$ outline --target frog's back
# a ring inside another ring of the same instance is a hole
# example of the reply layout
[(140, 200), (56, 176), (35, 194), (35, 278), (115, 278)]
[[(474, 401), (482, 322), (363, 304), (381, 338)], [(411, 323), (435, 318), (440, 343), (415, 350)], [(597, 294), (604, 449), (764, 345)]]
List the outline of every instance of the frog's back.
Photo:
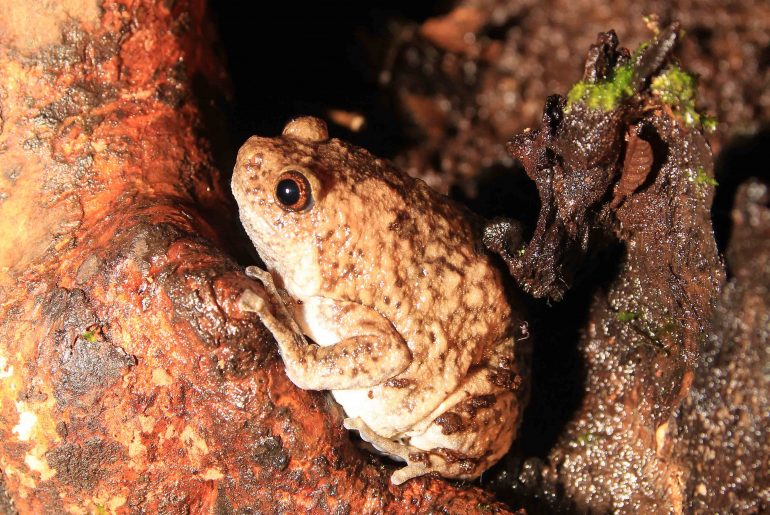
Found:
[(328, 220), (326, 231), (319, 244), (327, 246), (320, 254), (326, 262), (321, 263), (323, 295), (372, 307), (392, 322), (412, 351), (413, 363), (402, 373), (383, 384), (367, 389), (339, 391), (334, 394), (345, 408), (355, 405), (359, 415), (381, 434), (399, 433), (422, 421), (444, 400), (459, 387), (471, 367), (482, 363), (495, 347), (507, 345), (513, 360), (513, 349), (510, 340), (511, 310), (505, 295), (500, 273), (479, 245), (472, 215), (448, 199), (429, 189), (423, 182), (403, 174), (386, 161), (375, 158), (366, 151), (333, 140), (317, 154), (317, 166), (322, 169), (335, 169), (336, 183), (325, 193), (320, 218)]

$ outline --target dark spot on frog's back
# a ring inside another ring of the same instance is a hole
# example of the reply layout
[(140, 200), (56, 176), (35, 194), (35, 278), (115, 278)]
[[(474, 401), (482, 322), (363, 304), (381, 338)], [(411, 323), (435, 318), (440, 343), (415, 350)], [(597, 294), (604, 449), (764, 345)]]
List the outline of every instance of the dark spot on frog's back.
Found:
[(485, 395), (480, 395), (472, 397), (469, 399), (458, 404), (455, 409), (466, 413), (471, 417), (475, 416), (476, 412), (481, 409), (490, 407), (490, 406), (494, 405), (496, 400), (495, 395), (491, 394), (487, 394)]
[(411, 387), (415, 385), (415, 381), (409, 379), (401, 378), (391, 378), (384, 382), (384, 386), (401, 389)]
[(403, 210), (396, 211), (395, 219), (388, 225), (388, 229), (400, 236), (407, 236), (415, 233), (416, 231), (414, 223), (409, 214)]
[(498, 364), (498, 366), (490, 371), (488, 377), (489, 381), (499, 387), (512, 391), (518, 391), (522, 384), (522, 378), (518, 373), (512, 359), (508, 358), (502, 358)]
[(444, 458), (449, 463), (459, 463), (464, 472), (470, 472), (474, 467), (477, 461), (474, 459), (459, 451), (447, 448), (438, 448), (433, 451)]
[(418, 463), (425, 463), (425, 464), (429, 463), (429, 453), (424, 451), (422, 452), (416, 452), (410, 453), (408, 457), (411, 462)]
[(449, 435), (460, 432), (466, 427), (461, 416), (455, 413), (447, 412), (435, 418), (434, 422), (442, 427), (442, 434)]
[(504, 389), (511, 391), (518, 391), (522, 384), (522, 378), (512, 370), (501, 369), (497, 369), (490, 372), (488, 377), (491, 383)]
[(389, 224), (388, 229), (391, 230), (398, 230), (401, 224), (409, 219), (409, 214), (403, 210), (399, 210), (395, 213), (395, 217), (394, 221)]

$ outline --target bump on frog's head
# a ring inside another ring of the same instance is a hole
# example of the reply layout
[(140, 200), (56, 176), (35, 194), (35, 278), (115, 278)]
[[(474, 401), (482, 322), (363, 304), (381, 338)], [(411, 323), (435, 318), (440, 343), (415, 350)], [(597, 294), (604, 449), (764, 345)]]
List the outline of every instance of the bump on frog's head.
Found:
[(327, 141), (329, 137), (327, 125), (323, 120), (309, 116), (295, 118), (287, 124), (283, 130), (283, 136), (287, 138), (293, 139), (308, 143), (317, 143)]

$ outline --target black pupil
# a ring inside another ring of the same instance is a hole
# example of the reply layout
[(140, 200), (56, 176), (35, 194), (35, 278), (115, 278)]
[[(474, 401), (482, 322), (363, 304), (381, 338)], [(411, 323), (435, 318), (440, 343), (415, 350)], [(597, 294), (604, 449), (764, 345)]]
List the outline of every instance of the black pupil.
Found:
[(277, 186), (277, 197), (281, 203), (287, 206), (293, 206), (299, 201), (301, 193), (300, 192), (300, 186), (295, 179), (282, 179)]

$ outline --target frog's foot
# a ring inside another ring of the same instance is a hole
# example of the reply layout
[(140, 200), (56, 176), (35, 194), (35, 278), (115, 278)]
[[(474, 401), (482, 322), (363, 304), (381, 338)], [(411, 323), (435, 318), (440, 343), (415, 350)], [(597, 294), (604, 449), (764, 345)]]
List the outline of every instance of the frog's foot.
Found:
[(364, 441), (368, 442), (381, 452), (406, 462), (406, 466), (394, 472), (391, 476), (391, 482), (395, 485), (399, 485), (413, 478), (432, 472), (436, 472), (445, 477), (463, 478), (467, 477), (469, 461), (476, 460), (456, 459), (451, 461), (435, 453), (416, 448), (381, 436), (372, 431), (361, 418), (346, 418), (342, 425), (349, 430), (356, 430)]
[(249, 277), (260, 281), (267, 292), (276, 301), (280, 301), (280, 304), (288, 308), (293, 302), (290, 295), (284, 289), (280, 289), (275, 285), (273, 276), (267, 271), (256, 266), (248, 266), (245, 270), (246, 275)]
[(241, 311), (257, 313), (263, 323), (273, 335), (282, 351), (287, 348), (306, 348), (308, 344), (304, 337), (300, 328), (294, 319), (287, 306), (287, 300), (276, 287), (270, 273), (255, 266), (248, 266), (246, 270), (246, 275), (261, 282), (263, 286), (262, 291), (257, 292), (248, 288), (243, 292), (238, 300), (238, 306)]
[[(294, 316), (297, 305), (286, 293), (276, 287), (270, 273), (256, 267), (247, 267), (246, 274), (262, 283), (263, 288), (244, 290), (238, 301), (239, 308), (245, 312), (255, 312), (265, 327), (270, 331), (276, 342), (290, 380), (300, 388), (315, 390), (333, 390), (368, 387), (379, 384), (400, 373), (408, 367), (412, 358), (411, 351), (389, 321), (372, 309), (356, 303), (325, 299), (319, 304), (309, 300), (305, 306), (312, 305), (338, 313), (344, 305), (343, 316), (334, 320), (348, 327), (366, 327), (372, 329), (372, 334), (356, 334), (342, 339), (335, 344), (324, 346), (309, 343)], [(368, 361), (362, 362), (361, 357), (373, 355), (381, 357), (377, 367), (368, 366)]]
[(277, 309), (277, 316), (283, 323), (289, 325), (293, 331), (300, 332), (299, 327), (294, 323), (294, 319), (290, 312), (289, 307), (292, 302), (287, 292), (278, 289), (275, 285), (272, 275), (267, 271), (255, 266), (248, 266), (245, 270), (246, 275), (251, 278), (258, 280), (263, 286), (265, 292), (269, 298), (267, 299), (250, 290), (244, 291), (239, 301), (239, 308), (244, 311), (249, 311), (264, 314), (269, 304), (275, 309)]
[(267, 271), (255, 266), (248, 266), (245, 270), (246, 275), (251, 278), (259, 281), (263, 286), (266, 292), (274, 299), (284, 299), (275, 285), (272, 275)]
[[(252, 290), (245, 290), (238, 300), (238, 306), (241, 311), (260, 313), (265, 311), (266, 307), (266, 302), (270, 301)], [(246, 275), (261, 282), (264, 287), (265, 291), (269, 296), (274, 297), (278, 296), (272, 277), (270, 273), (255, 266), (250, 266), (245, 269)]]

